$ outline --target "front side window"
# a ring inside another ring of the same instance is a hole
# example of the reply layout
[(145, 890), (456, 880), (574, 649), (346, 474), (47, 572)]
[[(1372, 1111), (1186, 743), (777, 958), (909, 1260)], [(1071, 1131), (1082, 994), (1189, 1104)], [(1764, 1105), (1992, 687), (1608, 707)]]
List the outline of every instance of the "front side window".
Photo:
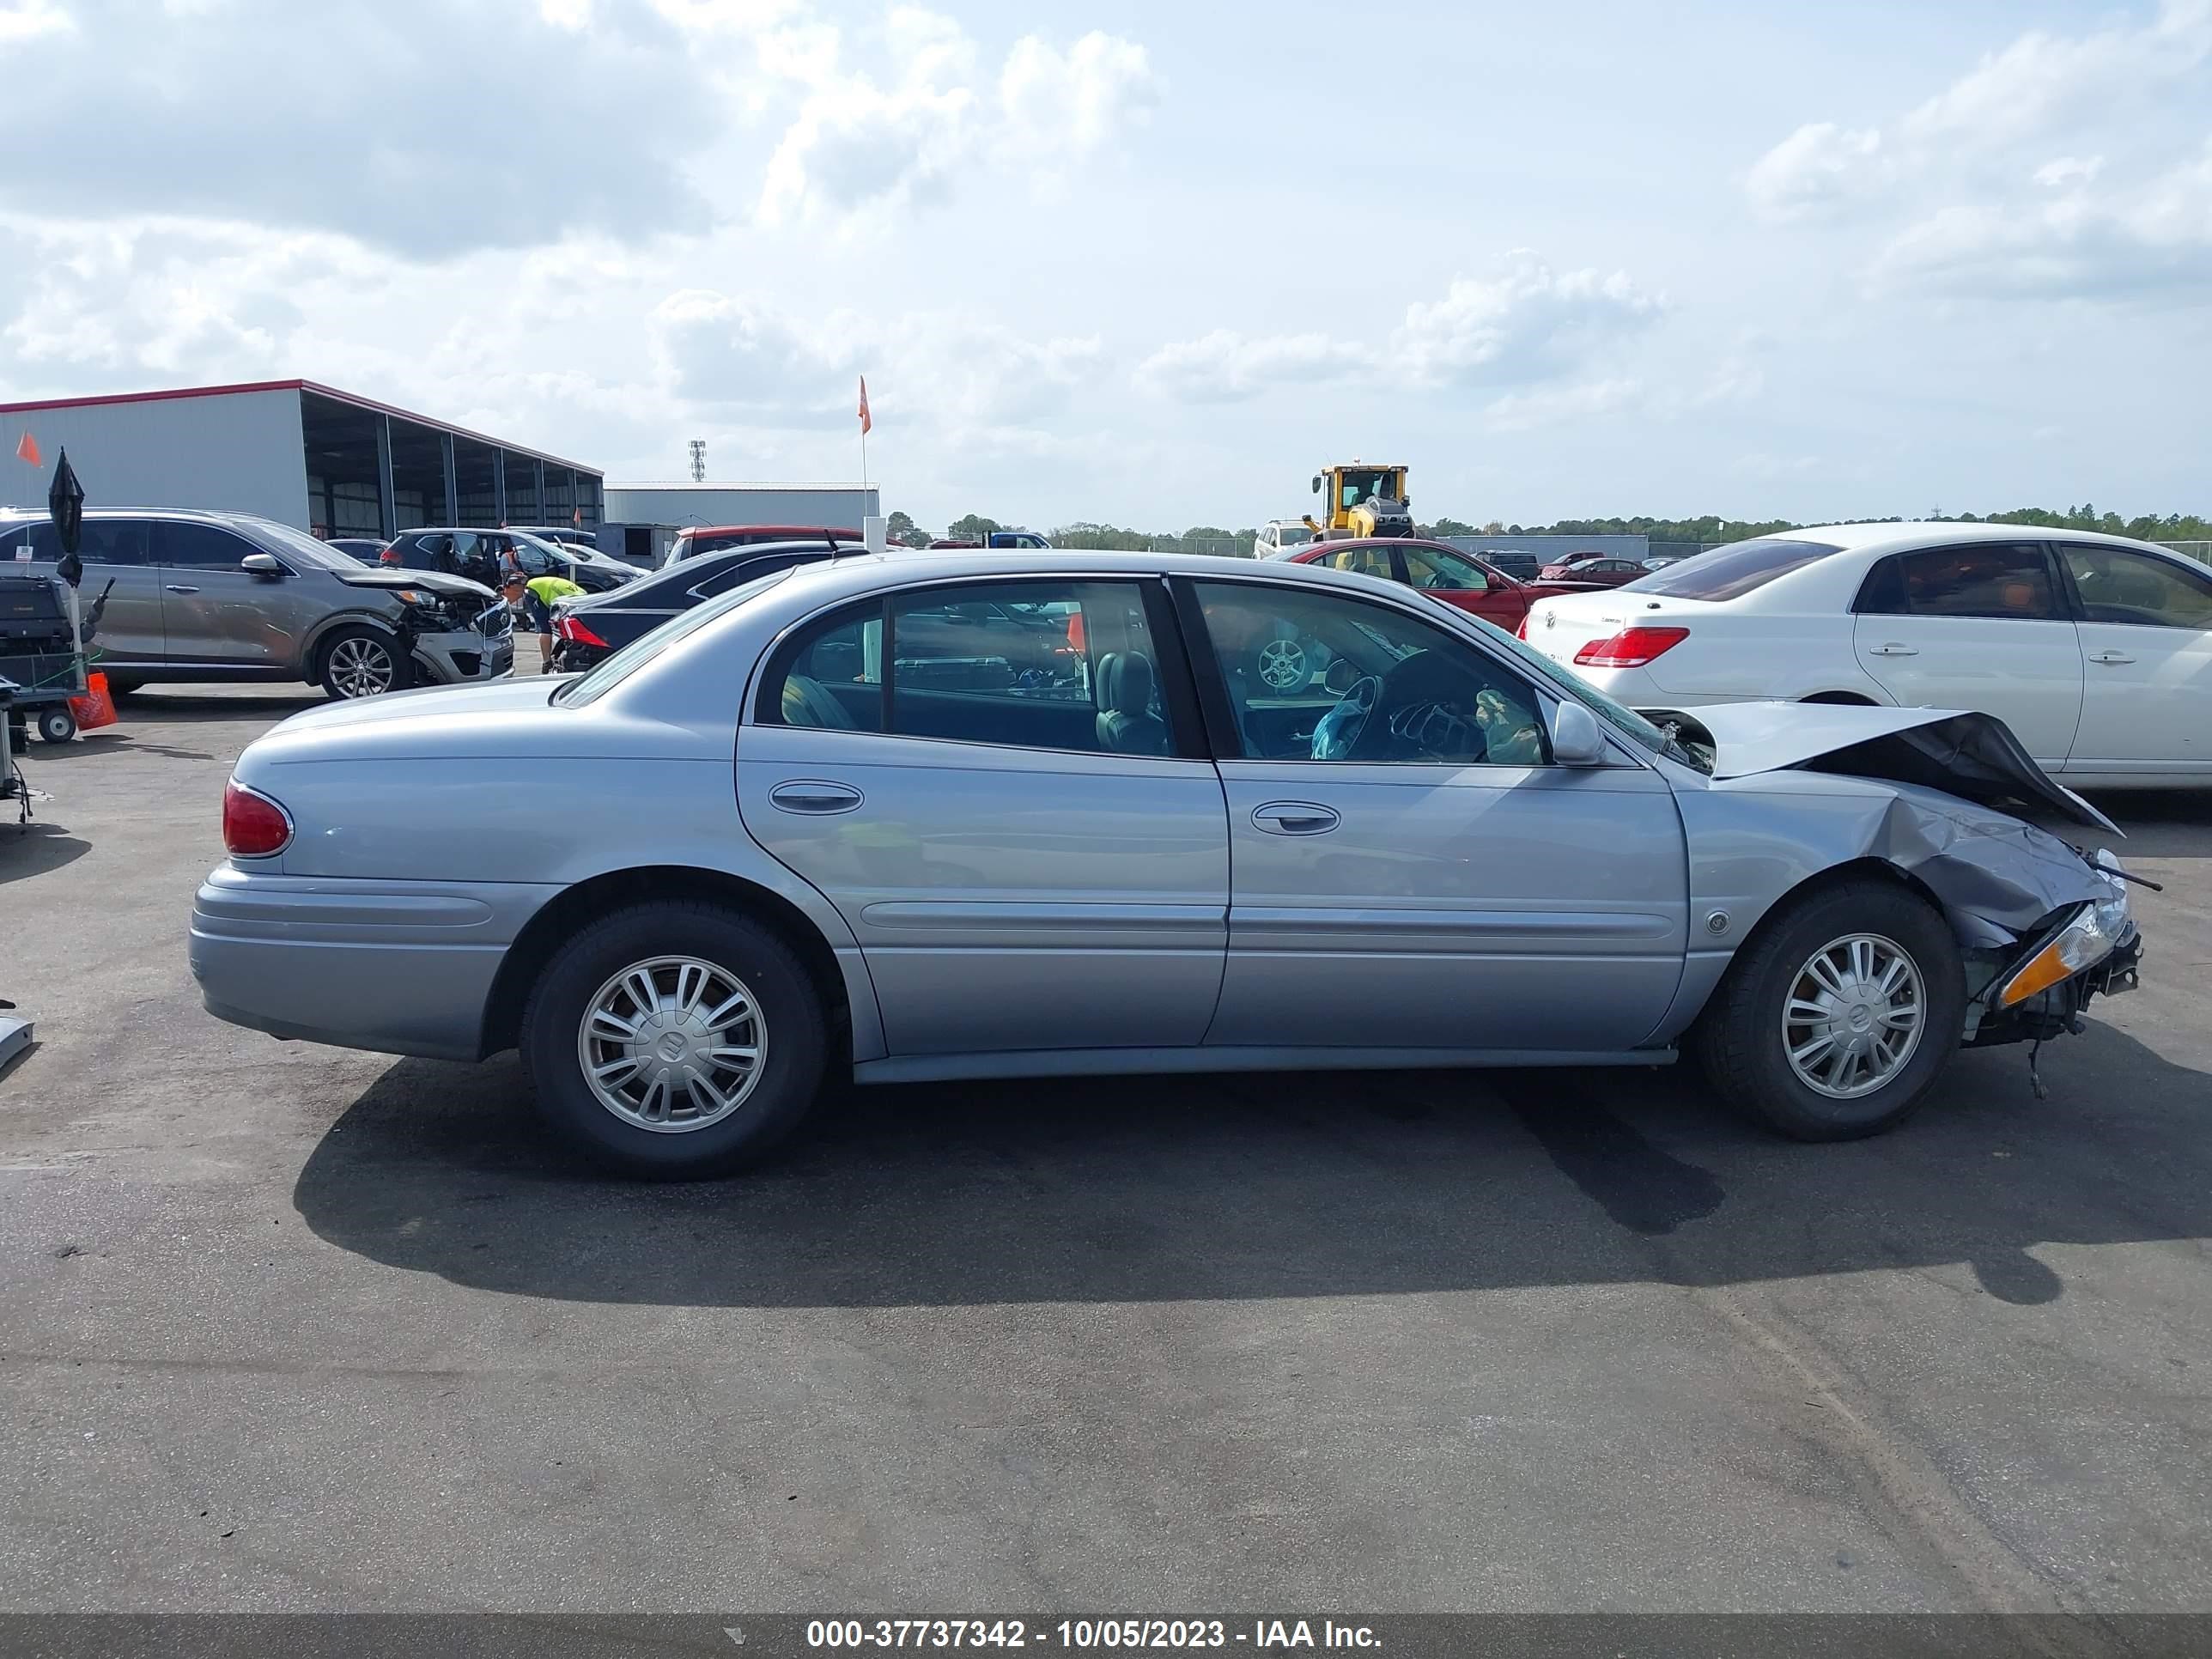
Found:
[(2088, 622), (2201, 629), (2212, 629), (2212, 574), (2201, 574), (2156, 556), (2100, 545), (2066, 544), (2060, 547), (2080, 598), (2084, 619)]
[(1409, 585), (1419, 590), (1439, 592), (1486, 592), (1490, 585), (1481, 568), (1462, 556), (1435, 549), (1407, 547), (1403, 550)]
[(2051, 620), (2061, 618), (2048, 561), (2039, 544), (1978, 543), (1905, 554), (1886, 560), (1869, 573), (1856, 608), (1862, 613), (2020, 620)]
[[(1443, 629), (1393, 610), (1334, 594), (1235, 584), (1200, 583), (1195, 588), (1245, 759), (1532, 766), (1548, 761), (1538, 700), (1528, 681)], [(1286, 653), (1296, 653), (1303, 672), (1287, 678), (1273, 670)]]
[(215, 526), (187, 521), (163, 521), (159, 525), (155, 549), (157, 562), (166, 566), (211, 569), (239, 569), (242, 558), (258, 550), (230, 532)]

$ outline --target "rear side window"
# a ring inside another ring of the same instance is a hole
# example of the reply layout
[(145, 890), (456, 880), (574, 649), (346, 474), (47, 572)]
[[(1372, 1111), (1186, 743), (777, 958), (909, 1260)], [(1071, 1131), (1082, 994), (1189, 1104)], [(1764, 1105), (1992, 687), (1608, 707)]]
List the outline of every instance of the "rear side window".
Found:
[(2212, 575), (2201, 574), (2153, 556), (2100, 545), (2069, 544), (2059, 549), (2073, 578), (2087, 622), (2202, 629), (2212, 628)]
[[(79, 556), (87, 564), (141, 566), (149, 563), (149, 522), (128, 520), (86, 519), (82, 525)], [(58, 562), (62, 552), (52, 522), (40, 519), (0, 532), (0, 558), (14, 563), (27, 539), (32, 561)]]
[(2039, 544), (1980, 543), (1895, 556), (1870, 571), (1855, 608), (1863, 614), (1924, 616), (2051, 621), (2061, 617), (2048, 558)]
[(1324, 556), (1321, 562), (1334, 569), (1364, 574), (1387, 580), (1395, 580), (1395, 573), (1389, 553), (1387, 550), (1354, 546)]
[(1839, 550), (1833, 544), (1796, 538), (1759, 538), (1710, 551), (1695, 559), (1650, 573), (1626, 585), (1623, 591), (1696, 600), (1723, 601), (1740, 598), (1784, 575), (1826, 558)]

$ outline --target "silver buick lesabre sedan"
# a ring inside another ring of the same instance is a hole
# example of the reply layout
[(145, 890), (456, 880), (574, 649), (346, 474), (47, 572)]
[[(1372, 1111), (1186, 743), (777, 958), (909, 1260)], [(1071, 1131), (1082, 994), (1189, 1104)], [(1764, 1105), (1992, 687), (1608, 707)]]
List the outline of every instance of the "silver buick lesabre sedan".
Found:
[[(1632, 713), (1491, 626), (1400, 586), (1303, 565), (1146, 556), (993, 550), (837, 558), (764, 576), (695, 608), (580, 677), (396, 694), (294, 716), (246, 750), (225, 793), (226, 859), (198, 892), (190, 958), (211, 1012), (281, 1037), (467, 1060), (518, 1048), (548, 1123), (599, 1163), (643, 1176), (720, 1172), (759, 1154), (801, 1119), (832, 1066), (860, 1081), (1276, 1068), (1666, 1064), (1692, 1050), (1723, 1096), (1785, 1134), (1813, 1140), (1867, 1135), (1905, 1117), (1960, 1047), (2058, 1036), (2094, 995), (2132, 986), (2141, 946), (2118, 860), (2062, 840), (2066, 823), (2111, 826), (2039, 770), (1997, 721), (1937, 710), (1762, 705)], [(1255, 668), (1269, 641), (1313, 641), (1302, 683), (1277, 684)]]

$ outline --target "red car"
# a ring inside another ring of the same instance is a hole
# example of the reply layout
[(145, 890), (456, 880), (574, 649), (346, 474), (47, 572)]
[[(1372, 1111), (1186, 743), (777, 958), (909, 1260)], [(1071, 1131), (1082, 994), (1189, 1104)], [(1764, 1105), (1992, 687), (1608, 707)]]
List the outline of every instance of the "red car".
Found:
[(1334, 540), (1302, 546), (1277, 556), (1289, 562), (1312, 563), (1367, 574), (1410, 586), (1481, 617), (1508, 632), (1516, 631), (1535, 599), (1588, 590), (1592, 584), (1582, 580), (1523, 582), (1449, 544), (1431, 540), (1407, 538)]
[(1641, 562), (1630, 559), (1591, 553), (1579, 553), (1541, 568), (1537, 574), (1539, 581), (1566, 581), (1589, 586), (1615, 587), (1651, 573)]

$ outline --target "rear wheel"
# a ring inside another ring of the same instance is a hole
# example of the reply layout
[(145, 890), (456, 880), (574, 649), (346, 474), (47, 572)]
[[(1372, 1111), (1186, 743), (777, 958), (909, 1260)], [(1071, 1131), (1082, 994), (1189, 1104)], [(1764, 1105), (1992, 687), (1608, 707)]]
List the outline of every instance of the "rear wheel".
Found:
[(110, 675), (107, 681), (109, 692), (112, 699), (118, 702), (136, 696), (143, 688), (143, 683), (135, 679), (123, 678)]
[(328, 695), (336, 700), (351, 700), (406, 689), (412, 680), (412, 664), (395, 637), (365, 626), (342, 629), (322, 647), (318, 679)]
[(34, 718), (34, 729), (40, 740), (51, 744), (68, 743), (76, 735), (78, 726), (74, 715), (65, 704), (57, 704), (40, 709)]
[(1739, 957), (1701, 1018), (1695, 1037), (1700, 1060), (1718, 1091), (1734, 1105), (1784, 1135), (1804, 1140), (1837, 1140), (1872, 1135), (1895, 1126), (1918, 1106), (1960, 1044), (1965, 1006), (1964, 970), (1958, 949), (1942, 917), (1917, 895), (1887, 881), (1863, 878), (1836, 884), (1786, 904)]
[(624, 908), (582, 930), (556, 954), (534, 988), (524, 1016), (520, 1048), (543, 1117), (566, 1142), (595, 1163), (623, 1174), (657, 1178), (694, 1178), (726, 1173), (763, 1155), (793, 1127), (812, 1103), (824, 1066), (826, 1025), (820, 999), (799, 961), (776, 935), (724, 907), (691, 901), (654, 901)]

